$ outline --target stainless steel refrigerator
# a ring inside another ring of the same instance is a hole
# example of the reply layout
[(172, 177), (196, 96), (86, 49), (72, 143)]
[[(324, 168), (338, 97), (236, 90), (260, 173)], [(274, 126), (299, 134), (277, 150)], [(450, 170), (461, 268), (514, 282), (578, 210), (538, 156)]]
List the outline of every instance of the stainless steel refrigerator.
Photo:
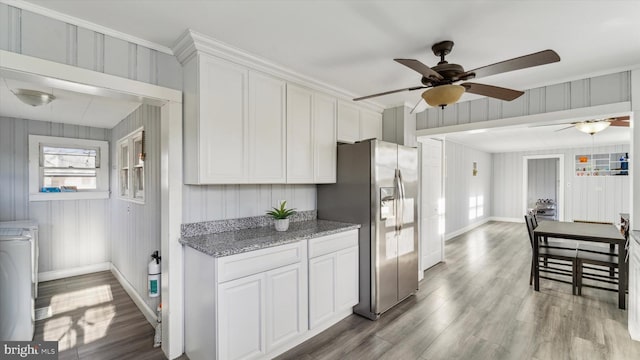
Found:
[(339, 144), (337, 152), (337, 184), (317, 185), (317, 198), (318, 218), (361, 224), (359, 239), (359, 264), (360, 268), (359, 281), (359, 304), (354, 307), (354, 312), (373, 320), (377, 319), (380, 315), (417, 291), (418, 287), (418, 163), (418, 149), (373, 139), (353, 144)]

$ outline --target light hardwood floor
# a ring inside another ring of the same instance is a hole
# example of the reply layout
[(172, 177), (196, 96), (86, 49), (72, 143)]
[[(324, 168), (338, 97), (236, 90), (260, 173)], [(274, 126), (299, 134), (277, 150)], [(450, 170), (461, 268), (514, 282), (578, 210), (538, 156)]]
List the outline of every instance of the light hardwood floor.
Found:
[(166, 359), (160, 348), (153, 348), (154, 329), (148, 322), (115, 278), (110, 271), (96, 273), (40, 283), (36, 309), (50, 307), (50, 317), (36, 322), (35, 340), (59, 341), (60, 360), (77, 359)]
[(617, 293), (584, 287), (582, 296), (572, 296), (571, 285), (541, 279), (541, 292), (536, 292), (529, 285), (531, 251), (525, 225), (521, 223), (490, 222), (446, 243), (446, 261), (426, 271), (418, 293), (392, 309), (375, 322), (353, 315), (345, 319), (324, 332), (282, 355), (278, 359), (390, 359), (399, 360), (422, 359), (605, 359), (609, 360), (640, 359), (640, 343), (631, 340), (627, 330), (627, 311), (617, 309)]

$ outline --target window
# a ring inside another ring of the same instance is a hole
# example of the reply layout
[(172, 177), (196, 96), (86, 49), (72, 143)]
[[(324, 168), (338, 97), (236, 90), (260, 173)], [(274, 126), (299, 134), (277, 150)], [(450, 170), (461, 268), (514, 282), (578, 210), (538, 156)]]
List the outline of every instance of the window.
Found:
[(109, 197), (108, 163), (108, 143), (103, 141), (33, 135), (29, 135), (29, 183), (30, 201), (85, 199), (105, 199)]
[(118, 163), (117, 168), (119, 172), (118, 179), (119, 196), (121, 199), (140, 203), (144, 203), (145, 195), (145, 188), (144, 165), (145, 156), (144, 145), (144, 131), (141, 127), (118, 141)]

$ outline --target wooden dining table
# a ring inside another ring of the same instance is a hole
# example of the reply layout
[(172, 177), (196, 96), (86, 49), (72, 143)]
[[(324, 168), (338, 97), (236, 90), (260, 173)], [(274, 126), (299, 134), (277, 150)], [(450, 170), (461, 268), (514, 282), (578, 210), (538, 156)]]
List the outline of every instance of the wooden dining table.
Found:
[[(534, 238), (533, 255), (536, 260), (539, 255), (539, 244), (549, 238), (566, 239), (593, 242), (597, 242), (618, 245), (618, 258), (620, 262), (618, 280), (618, 293), (619, 309), (626, 309), (627, 269), (624, 262), (626, 257), (625, 238), (617, 227), (611, 224), (584, 223), (576, 222), (552, 221), (541, 221), (534, 231)], [(534, 290), (539, 292), (539, 262), (535, 260), (534, 271)]]

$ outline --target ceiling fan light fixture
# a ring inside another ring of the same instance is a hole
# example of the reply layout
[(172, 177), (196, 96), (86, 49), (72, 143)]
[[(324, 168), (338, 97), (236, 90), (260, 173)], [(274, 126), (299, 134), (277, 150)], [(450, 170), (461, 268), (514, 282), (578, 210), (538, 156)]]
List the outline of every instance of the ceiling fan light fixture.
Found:
[(422, 97), (426, 102), (428, 104), (433, 107), (439, 106), (443, 108), (448, 105), (450, 105), (457, 102), (465, 91), (464, 87), (460, 85), (442, 85), (429, 89), (422, 93)]
[(22, 102), (28, 105), (36, 107), (46, 105), (53, 101), (55, 98), (55, 96), (51, 94), (35, 90), (21, 89), (17, 89), (12, 91), (17, 98)]
[(601, 131), (609, 127), (611, 123), (608, 121), (586, 121), (582, 122), (575, 123), (575, 128), (582, 132), (592, 135)]

